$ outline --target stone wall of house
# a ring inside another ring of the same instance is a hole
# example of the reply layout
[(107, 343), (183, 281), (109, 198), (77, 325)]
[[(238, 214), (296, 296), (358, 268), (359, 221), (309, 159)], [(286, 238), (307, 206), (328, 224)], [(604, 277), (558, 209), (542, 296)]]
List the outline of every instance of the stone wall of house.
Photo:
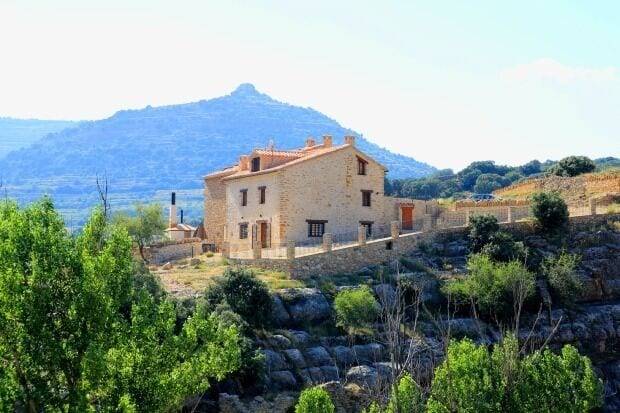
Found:
[[(387, 226), (390, 220), (386, 218), (386, 201), (384, 195), (384, 170), (382, 166), (360, 152), (353, 145), (308, 161), (289, 166), (280, 172), (281, 197), (280, 237), (284, 240), (302, 242), (308, 240), (308, 227), (307, 220), (326, 220), (325, 231), (334, 234), (343, 234), (356, 231), (361, 221), (372, 221), (374, 227)], [(362, 190), (372, 190), (370, 207), (362, 206)], [(357, 156), (367, 161), (366, 175), (358, 175)]]
[(226, 198), (225, 185), (222, 179), (226, 174), (205, 178), (204, 203), (204, 223), (207, 243), (215, 244), (219, 249), (224, 240), (224, 231), (226, 223)]
[(202, 240), (196, 238), (193, 238), (173, 243), (152, 246), (147, 249), (147, 255), (150, 262), (154, 264), (162, 264), (171, 261), (196, 256), (202, 253)]

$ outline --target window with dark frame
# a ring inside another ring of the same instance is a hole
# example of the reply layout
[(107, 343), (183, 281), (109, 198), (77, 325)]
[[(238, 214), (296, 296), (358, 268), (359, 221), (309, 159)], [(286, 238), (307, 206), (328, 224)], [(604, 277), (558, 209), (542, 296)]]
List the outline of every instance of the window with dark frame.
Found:
[(358, 166), (358, 175), (366, 175), (366, 166), (368, 162), (363, 159), (359, 157), (357, 158)]
[(248, 237), (248, 223), (240, 223), (239, 226), (239, 239), (247, 239)]
[(371, 195), (373, 191), (371, 190), (362, 190), (362, 206), (366, 207), (370, 207), (371, 205)]
[(260, 170), (260, 157), (253, 157), (251, 161), (251, 172), (256, 172)]
[(242, 189), (241, 191), (240, 189), (241, 197), (241, 206), (247, 206), (247, 189)]
[(259, 204), (265, 204), (266, 196), (266, 186), (260, 186), (259, 188), (258, 186), (259, 192)]
[(308, 226), (308, 237), (321, 237), (324, 235), (325, 231), (325, 223), (328, 221), (320, 220), (307, 220)]
[(372, 226), (373, 222), (371, 221), (360, 221), (360, 225), (365, 227), (366, 231), (366, 237), (369, 238), (372, 236)]

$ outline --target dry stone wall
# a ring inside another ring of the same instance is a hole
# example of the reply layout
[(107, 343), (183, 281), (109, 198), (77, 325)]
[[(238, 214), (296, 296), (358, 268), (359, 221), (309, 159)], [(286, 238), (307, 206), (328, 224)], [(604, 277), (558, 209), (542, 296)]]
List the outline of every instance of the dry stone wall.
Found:
[(160, 264), (180, 259), (193, 257), (202, 253), (202, 241), (198, 239), (194, 239), (188, 242), (181, 242), (158, 246), (153, 246), (147, 249), (147, 253), (149, 257), (149, 261), (155, 264)]

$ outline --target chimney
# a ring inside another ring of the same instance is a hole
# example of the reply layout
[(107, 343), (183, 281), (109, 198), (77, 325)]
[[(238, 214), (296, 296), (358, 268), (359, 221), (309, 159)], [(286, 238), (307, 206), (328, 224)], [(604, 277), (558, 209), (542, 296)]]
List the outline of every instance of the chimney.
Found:
[(184, 222), (184, 210), (182, 209), (180, 209), (180, 223), (183, 224)]
[(331, 135), (324, 135), (323, 138), (323, 147), (327, 148), (332, 147), (333, 142), (332, 137)]
[(177, 220), (176, 199), (176, 193), (172, 191), (171, 198), (170, 212), (169, 219), (169, 227), (172, 228), (176, 226), (177, 224)]
[(311, 137), (308, 137), (305, 144), (306, 148), (310, 148), (315, 146), (316, 144), (315, 140)]
[(244, 170), (248, 170), (249, 168), (249, 156), (247, 155), (241, 155), (239, 159), (239, 169), (243, 171)]
[(355, 145), (355, 136), (349, 135), (344, 137), (345, 143), (346, 144), (353, 146)]

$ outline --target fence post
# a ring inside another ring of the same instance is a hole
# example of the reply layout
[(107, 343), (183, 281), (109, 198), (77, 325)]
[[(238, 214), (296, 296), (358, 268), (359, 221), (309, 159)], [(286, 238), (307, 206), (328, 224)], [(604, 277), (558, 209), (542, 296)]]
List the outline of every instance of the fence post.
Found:
[(597, 214), (596, 207), (596, 199), (592, 198), (590, 198), (589, 201), (590, 215), (595, 215)]
[(333, 237), (331, 233), (324, 233), (323, 236), (323, 250), (327, 252), (332, 251), (333, 245)]
[(397, 221), (392, 221), (390, 225), (390, 230), (391, 236), (394, 240), (395, 239), (399, 238), (400, 233), (400, 229), (399, 222)]
[(514, 223), (515, 221), (514, 207), (510, 206), (508, 208), (508, 222), (510, 223)]
[(367, 234), (366, 231), (366, 227), (362, 225), (358, 226), (358, 245), (365, 245), (366, 243), (366, 238)]
[(286, 258), (290, 260), (291, 260), (295, 258), (295, 241), (288, 241), (286, 245)]

